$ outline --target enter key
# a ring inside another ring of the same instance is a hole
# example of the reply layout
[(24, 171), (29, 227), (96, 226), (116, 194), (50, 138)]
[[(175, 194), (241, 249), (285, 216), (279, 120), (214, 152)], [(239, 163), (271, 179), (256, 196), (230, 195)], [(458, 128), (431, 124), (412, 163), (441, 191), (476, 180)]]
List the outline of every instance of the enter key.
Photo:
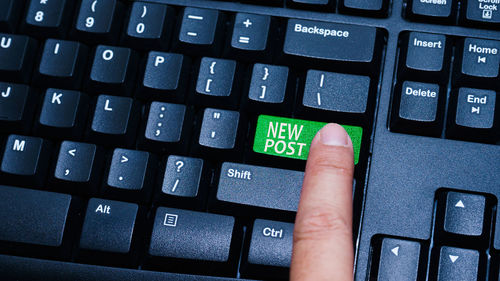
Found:
[[(328, 123), (287, 118), (265, 115), (260, 115), (258, 119), (257, 124), (253, 148), (254, 152), (258, 153), (303, 160), (307, 160), (311, 143), (317, 132)], [(354, 152), (354, 163), (358, 164), (359, 158), (363, 131), (362, 127), (341, 125), (348, 133), (352, 141)]]

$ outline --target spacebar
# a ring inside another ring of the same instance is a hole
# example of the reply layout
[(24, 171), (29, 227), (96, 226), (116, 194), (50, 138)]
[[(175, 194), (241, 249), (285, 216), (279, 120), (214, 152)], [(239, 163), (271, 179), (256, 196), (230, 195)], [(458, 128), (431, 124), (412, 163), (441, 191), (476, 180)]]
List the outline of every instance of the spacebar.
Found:
[(2, 280), (50, 280), (54, 281), (73, 280), (89, 281), (92, 280), (129, 281), (142, 280), (171, 281), (175, 280), (192, 281), (241, 280), (229, 278), (197, 276), (140, 270), (90, 265), (56, 261), (3, 255), (0, 255), (0, 276), (2, 276)]
[(243, 205), (286, 211), (296, 212), (299, 202), (303, 179), (304, 172), (273, 168), (234, 163), (226, 162), (222, 165), (217, 194), (217, 199), (225, 202)]

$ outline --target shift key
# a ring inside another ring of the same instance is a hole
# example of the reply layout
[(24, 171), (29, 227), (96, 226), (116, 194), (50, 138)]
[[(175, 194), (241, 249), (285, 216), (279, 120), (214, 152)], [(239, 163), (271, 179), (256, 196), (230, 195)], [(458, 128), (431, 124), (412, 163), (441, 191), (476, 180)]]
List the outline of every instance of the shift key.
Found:
[(373, 71), (377, 66), (380, 56), (382, 44), (377, 28), (364, 26), (303, 20), (291, 19), (288, 22), (284, 46), (283, 50), (287, 58), (310, 65), (320, 62), (332, 67), (339, 64), (353, 71), (362, 72), (369, 70)]
[(236, 204), (240, 207), (253, 207), (279, 210), (289, 212), (296, 212), (298, 205), (303, 179), (303, 172), (243, 164), (225, 162), (222, 165), (216, 198), (221, 204), (228, 203), (232, 205)]

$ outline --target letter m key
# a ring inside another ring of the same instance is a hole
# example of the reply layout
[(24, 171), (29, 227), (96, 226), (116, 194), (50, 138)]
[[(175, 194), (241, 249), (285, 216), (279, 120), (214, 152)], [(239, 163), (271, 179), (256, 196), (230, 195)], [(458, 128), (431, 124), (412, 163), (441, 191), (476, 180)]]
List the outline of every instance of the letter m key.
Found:
[(25, 140), (21, 140), (21, 141), (17, 139), (15, 139), (13, 147), (14, 152), (15, 151), (20, 151), (20, 152), (24, 151), (25, 145)]

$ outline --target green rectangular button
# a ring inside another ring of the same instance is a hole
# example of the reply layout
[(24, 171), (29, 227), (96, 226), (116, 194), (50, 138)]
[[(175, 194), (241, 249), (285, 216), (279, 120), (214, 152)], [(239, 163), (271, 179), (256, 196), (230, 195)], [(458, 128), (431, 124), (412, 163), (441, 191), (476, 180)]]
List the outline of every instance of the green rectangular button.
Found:
[[(255, 136), (253, 150), (258, 153), (304, 160), (308, 158), (310, 144), (318, 131), (328, 123), (287, 118), (265, 115), (260, 115), (258, 119)], [(358, 164), (363, 131), (362, 127), (342, 125), (350, 136), (353, 144), (354, 152), (354, 163)]]

